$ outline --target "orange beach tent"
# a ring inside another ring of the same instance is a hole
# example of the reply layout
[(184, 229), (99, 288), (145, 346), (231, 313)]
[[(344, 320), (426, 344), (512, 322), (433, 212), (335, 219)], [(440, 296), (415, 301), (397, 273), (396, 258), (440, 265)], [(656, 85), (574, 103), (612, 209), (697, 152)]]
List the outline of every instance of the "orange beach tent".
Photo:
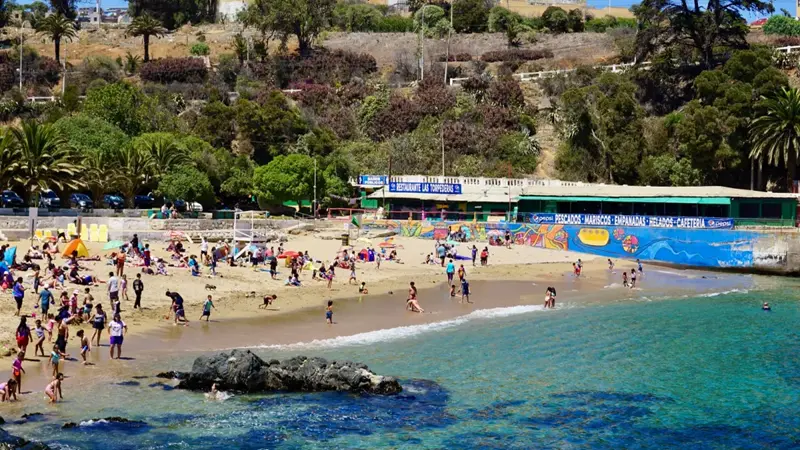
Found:
[(88, 249), (80, 238), (74, 239), (67, 245), (62, 254), (62, 257), (67, 258), (71, 257), (73, 251), (77, 251), (77, 257), (88, 257), (89, 255)]

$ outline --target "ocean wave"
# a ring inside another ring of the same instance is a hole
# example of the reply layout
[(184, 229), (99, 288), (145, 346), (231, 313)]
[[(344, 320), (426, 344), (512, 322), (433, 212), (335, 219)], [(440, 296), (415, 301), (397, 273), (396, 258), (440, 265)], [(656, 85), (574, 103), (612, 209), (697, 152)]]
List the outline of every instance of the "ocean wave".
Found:
[(731, 290), (724, 291), (718, 292), (712, 292), (698, 295), (695, 297), (703, 298), (707, 298), (716, 297), (721, 295), (725, 295), (735, 293), (746, 293), (750, 292), (746, 289), (733, 289)]
[(518, 306), (477, 310), (467, 315), (444, 321), (377, 330), (348, 336), (340, 336), (335, 338), (323, 339), (284, 345), (259, 345), (248, 347), (255, 349), (272, 349), (283, 350), (317, 348), (322, 347), (326, 348), (363, 345), (367, 345), (381, 342), (397, 340), (416, 336), (422, 333), (433, 332), (453, 328), (471, 321), (500, 318), (535, 312), (544, 312), (543, 306), (535, 305), (522, 305)]

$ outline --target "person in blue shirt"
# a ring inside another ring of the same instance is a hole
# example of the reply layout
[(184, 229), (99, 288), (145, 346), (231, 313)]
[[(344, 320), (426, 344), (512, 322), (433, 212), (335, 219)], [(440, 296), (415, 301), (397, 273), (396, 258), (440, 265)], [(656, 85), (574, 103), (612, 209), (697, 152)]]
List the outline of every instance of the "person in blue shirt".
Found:
[(469, 298), (470, 292), (469, 287), (469, 283), (466, 278), (462, 278), (461, 281), (461, 299), (460, 303), (464, 302), (465, 301), (468, 303), (472, 303)]
[(196, 260), (194, 255), (191, 255), (188, 262), (188, 265), (191, 270), (191, 275), (194, 276), (199, 276), (200, 272), (199, 270), (199, 266)]
[(445, 264), (446, 254), (446, 247), (442, 244), (441, 243), (437, 249), (438, 257), (439, 257), (441, 261), (441, 265), (443, 268)]
[(53, 301), (53, 297), (51, 293), (47, 284), (45, 284), (42, 290), (39, 295), (42, 317), (47, 318), (50, 305)]
[(453, 260), (450, 260), (446, 268), (447, 277), (448, 281), (448, 285), (451, 285), (452, 283), (455, 272), (455, 266), (453, 262)]
[(472, 258), (473, 268), (476, 264), (476, 262), (478, 251), (477, 247), (474, 244), (471, 250), (472, 254)]
[(16, 316), (20, 316), (23, 301), (24, 297), (25, 288), (23, 285), (23, 277), (18, 277), (12, 289), (12, 294), (16, 302), (17, 307)]

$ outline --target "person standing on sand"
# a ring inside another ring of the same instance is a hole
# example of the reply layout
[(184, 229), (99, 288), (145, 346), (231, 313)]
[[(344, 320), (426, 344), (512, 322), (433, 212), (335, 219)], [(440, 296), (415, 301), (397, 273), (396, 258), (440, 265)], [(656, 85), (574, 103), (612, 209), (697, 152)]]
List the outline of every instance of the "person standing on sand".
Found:
[(201, 317), (197, 320), (202, 320), (202, 318), (206, 317), (207, 323), (210, 319), (210, 316), (212, 308), (216, 309), (213, 303), (211, 295), (208, 295), (203, 307), (203, 311)]
[(135, 295), (135, 302), (133, 308), (136, 309), (138, 308), (141, 309), (141, 298), (143, 291), (144, 287), (143, 283), (141, 279), (141, 275), (140, 273), (136, 275), (136, 279), (133, 282), (133, 288)]
[(116, 274), (121, 277), (123, 275), (125, 264), (126, 259), (126, 255), (123, 249), (120, 249), (120, 250), (117, 255), (116, 264)]
[(101, 303), (96, 306), (96, 312), (92, 322), (94, 331), (92, 336), (90, 340), (96, 342), (96, 346), (100, 347), (100, 340), (102, 332), (105, 328), (105, 324), (107, 319), (106, 313), (103, 311)]
[(455, 266), (453, 261), (451, 258), (448, 263), (446, 267), (446, 271), (448, 283), (448, 285), (452, 285), (453, 280), (455, 272)]
[(606, 261), (608, 261), (609, 271), (613, 271), (614, 265), (613, 261), (610, 258)]
[(201, 237), (202, 240), (200, 246), (200, 256), (201, 260), (204, 264), (208, 264), (210, 262), (209, 258), (208, 249), (208, 245), (209, 245), (205, 237)]
[(505, 233), (505, 238), (506, 248), (509, 248), (510, 250), (511, 242), (511, 236), (509, 230), (506, 230)]
[(471, 251), (473, 268), (474, 267), (476, 266), (476, 262), (478, 251), (476, 245), (473, 245)]
[(328, 325), (332, 325), (333, 324), (332, 320), (333, 312), (333, 302), (334, 301), (330, 300), (327, 302), (326, 313), (326, 321)]
[(637, 261), (638, 269), (639, 274), (643, 275), (643, 267), (641, 262), (637, 257), (636, 263)]
[(15, 316), (20, 316), (25, 292), (25, 288), (23, 285), (23, 278), (19, 276), (13, 286), (12, 293), (16, 303), (17, 309)]
[(27, 324), (26, 317), (24, 316), (20, 318), (20, 322), (16, 330), (16, 341), (20, 352), (24, 353), (26, 350), (30, 340), (30, 329)]
[(141, 254), (139, 246), (139, 241), (138, 234), (134, 233), (132, 238), (130, 241), (130, 246), (132, 250), (134, 255), (141, 255)]
[(460, 303), (462, 303), (466, 300), (466, 303), (472, 303), (470, 300), (470, 294), (469, 283), (467, 279), (465, 278), (461, 278), (461, 298)]
[(127, 325), (121, 319), (120, 314), (115, 314), (113, 319), (109, 325), (110, 343), (110, 358), (114, 360), (114, 349), (117, 349), (117, 359), (120, 359), (121, 355), (121, 347), (123, 343), (124, 334), (127, 330)]
[(350, 277), (347, 284), (351, 284), (351, 282), (356, 282), (354, 283), (358, 284), (356, 276), (356, 266), (355, 259), (353, 259), (350, 263)]
[(43, 318), (47, 318), (50, 305), (53, 301), (53, 297), (48, 285), (46, 283), (39, 295), (40, 301), (41, 313)]
[(440, 244), (438, 248), (437, 249), (437, 253), (439, 258), (441, 262), (441, 266), (443, 267), (445, 266), (446, 254), (446, 249), (444, 245), (445, 244)]
[(114, 272), (109, 272), (109, 279), (107, 282), (107, 287), (108, 297), (111, 303), (111, 310), (113, 310), (115, 302), (119, 299), (119, 295), (120, 283), (119, 278), (115, 276)]
[(623, 287), (629, 287), (628, 276), (626, 271), (623, 271), (622, 274), (623, 283)]
[(636, 281), (637, 277), (635, 269), (631, 269), (631, 278), (630, 276), (631, 282), (630, 287), (632, 289), (636, 287)]

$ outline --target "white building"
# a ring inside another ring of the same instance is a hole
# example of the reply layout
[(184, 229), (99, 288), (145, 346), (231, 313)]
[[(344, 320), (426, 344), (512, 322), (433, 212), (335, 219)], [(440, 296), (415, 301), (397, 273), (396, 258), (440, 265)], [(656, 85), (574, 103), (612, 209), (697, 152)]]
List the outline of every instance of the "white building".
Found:
[(247, 7), (247, 0), (219, 0), (218, 7), (218, 15), (228, 20), (234, 20), (239, 12), (243, 10)]

